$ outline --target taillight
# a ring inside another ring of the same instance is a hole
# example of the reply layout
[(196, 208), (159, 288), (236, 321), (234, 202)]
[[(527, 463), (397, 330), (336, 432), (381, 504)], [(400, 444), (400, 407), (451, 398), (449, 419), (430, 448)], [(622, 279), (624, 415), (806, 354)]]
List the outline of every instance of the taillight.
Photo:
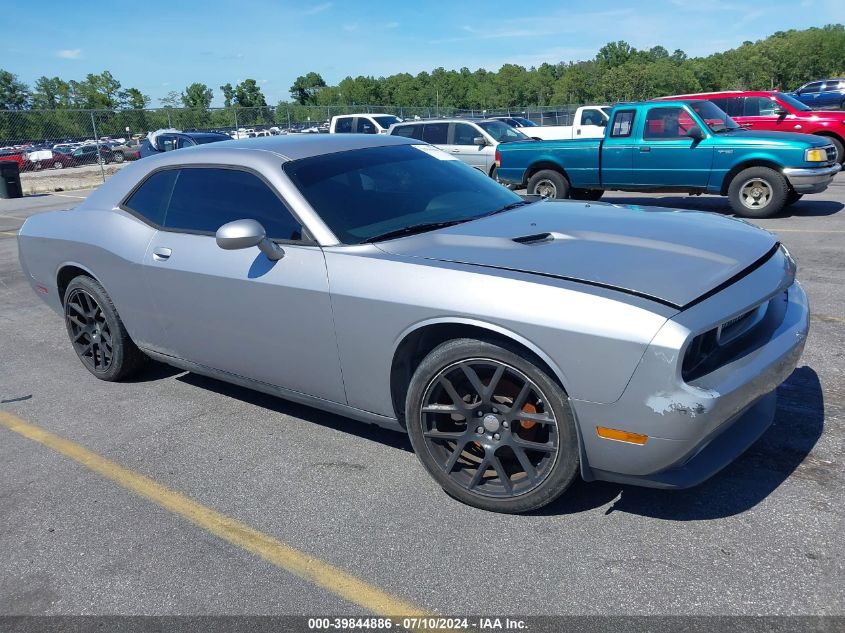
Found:
[(501, 168), (501, 158), (500, 151), (496, 149), (495, 154), (495, 164), (497, 168)]

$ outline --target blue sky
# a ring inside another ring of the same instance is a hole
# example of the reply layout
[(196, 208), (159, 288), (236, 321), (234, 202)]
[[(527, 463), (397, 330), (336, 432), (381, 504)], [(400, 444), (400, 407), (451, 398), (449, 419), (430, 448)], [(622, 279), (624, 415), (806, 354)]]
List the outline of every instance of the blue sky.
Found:
[(414, 73), (439, 67), (495, 70), (507, 62), (527, 66), (591, 58), (605, 42), (622, 39), (640, 49), (660, 44), (671, 52), (678, 47), (691, 56), (704, 55), (765, 37), (775, 31), (845, 22), (845, 0), (656, 0), (649, 2), (498, 1), (382, 0), (305, 0), (290, 2), (263, 0), (181, 0), (162, 1), (90, 0), (13, 0), (5, 4), (0, 51), (0, 66), (30, 85), (41, 75), (80, 80), (88, 73), (109, 69), (125, 87), (135, 86), (153, 98), (153, 104), (170, 90), (182, 91), (190, 82), (201, 81), (213, 88), (215, 106), (223, 102), (218, 86), (251, 77), (258, 80), (270, 104), (289, 97), (288, 89), (298, 75), (314, 70), (331, 85), (348, 75), (386, 75), (405, 71)]

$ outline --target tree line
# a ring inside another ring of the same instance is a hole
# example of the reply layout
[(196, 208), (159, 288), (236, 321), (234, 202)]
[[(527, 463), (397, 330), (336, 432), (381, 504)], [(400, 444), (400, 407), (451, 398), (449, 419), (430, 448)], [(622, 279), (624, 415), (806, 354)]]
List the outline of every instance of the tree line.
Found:
[[(803, 30), (779, 31), (758, 42), (747, 41), (737, 48), (703, 57), (689, 58), (681, 49), (670, 53), (662, 45), (640, 50), (623, 41), (610, 42), (601, 48), (593, 59), (573, 62), (546, 63), (530, 68), (506, 63), (498, 71), (438, 68), (416, 74), (400, 73), (386, 77), (348, 76), (332, 87), (316, 71), (299, 76), (290, 88), (290, 101), (282, 100), (278, 106), (328, 106), (375, 105), (433, 107), (448, 109), (490, 109), (646, 99), (671, 94), (732, 89), (794, 89), (806, 81), (845, 74), (845, 28), (841, 23)], [(9, 71), (0, 69), (0, 110), (50, 110), (75, 109), (140, 110), (150, 107), (151, 99), (136, 88), (126, 88), (108, 71), (88, 75), (81, 81), (42, 76), (30, 88)], [(215, 95), (212, 88), (196, 81), (180, 92), (172, 91), (157, 100), (160, 108), (185, 108), (201, 112), (209, 110)], [(218, 87), (226, 108), (264, 108), (269, 104), (256, 81), (248, 78), (234, 86), (230, 82)]]

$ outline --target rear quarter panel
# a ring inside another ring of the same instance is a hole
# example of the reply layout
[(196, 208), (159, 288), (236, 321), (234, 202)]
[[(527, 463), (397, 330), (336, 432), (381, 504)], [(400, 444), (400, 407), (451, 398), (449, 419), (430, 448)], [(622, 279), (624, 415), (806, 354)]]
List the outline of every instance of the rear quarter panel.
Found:
[(599, 156), (601, 139), (577, 139), (575, 140), (541, 141), (529, 141), (505, 144), (499, 146), (501, 165), (497, 172), (500, 179), (516, 184), (521, 184), (527, 181), (526, 173), (542, 165), (555, 166), (566, 175), (572, 187), (598, 186), (600, 182), (599, 167)]

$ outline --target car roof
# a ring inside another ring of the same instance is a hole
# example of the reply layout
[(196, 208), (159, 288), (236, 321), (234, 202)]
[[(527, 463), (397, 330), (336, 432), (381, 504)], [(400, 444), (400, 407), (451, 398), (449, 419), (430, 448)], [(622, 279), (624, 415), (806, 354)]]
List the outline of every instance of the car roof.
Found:
[(675, 95), (660, 97), (654, 100), (680, 100), (689, 99), (694, 100), (714, 97), (714, 98), (730, 96), (770, 96), (781, 91), (763, 91), (741, 90), (729, 90), (723, 91), (683, 94), (684, 95)]
[(431, 123), (440, 123), (463, 122), (477, 123), (490, 120), (490, 118), (485, 119), (476, 117), (475, 118), (469, 117), (454, 117), (450, 118), (445, 118), (425, 119), (405, 121), (395, 124), (397, 127), (403, 125), (417, 125)]
[(170, 134), (177, 134), (188, 137), (193, 139), (210, 138), (228, 137), (228, 135), (223, 133), (213, 132), (179, 132)]

